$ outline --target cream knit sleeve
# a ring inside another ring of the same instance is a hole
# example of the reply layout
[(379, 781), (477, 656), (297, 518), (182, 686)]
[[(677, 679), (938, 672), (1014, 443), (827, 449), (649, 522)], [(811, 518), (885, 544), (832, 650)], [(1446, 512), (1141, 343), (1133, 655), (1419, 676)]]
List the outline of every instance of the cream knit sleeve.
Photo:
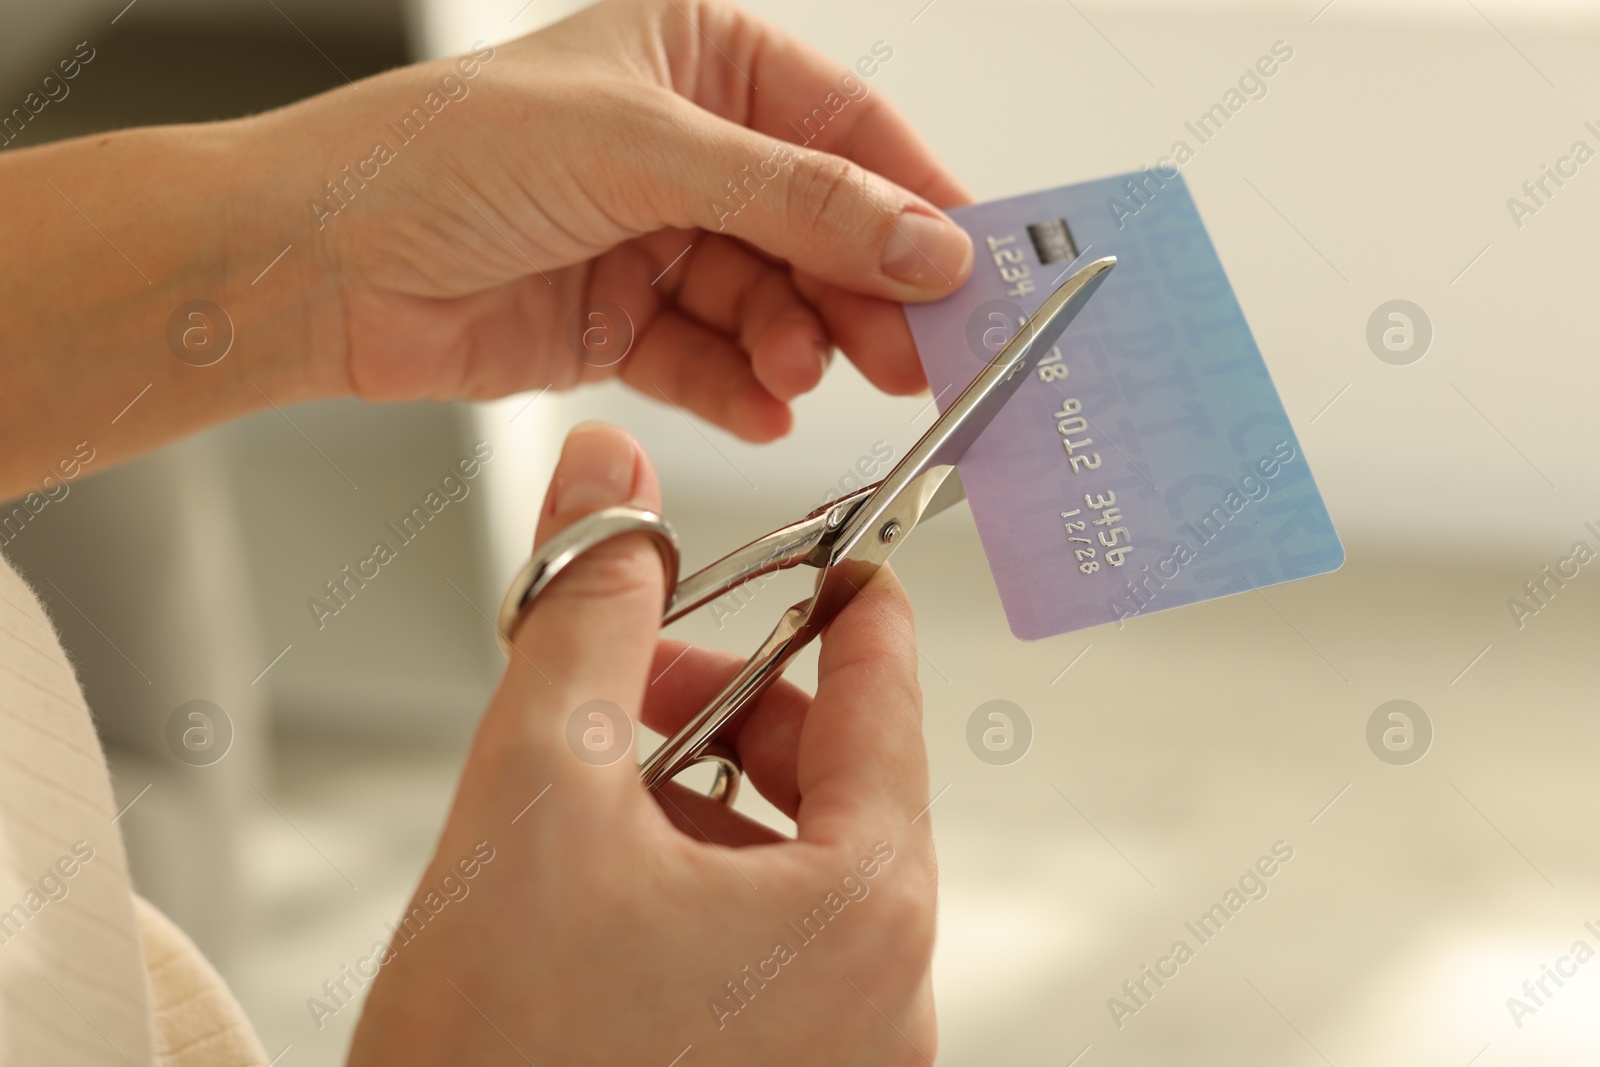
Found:
[(149, 978), (156, 1064), (160, 1067), (262, 1067), (267, 1061), (266, 1054), (242, 1010), (216, 971), (181, 930), (145, 900), (135, 895), (135, 908)]
[(38, 600), (5, 559), (0, 556), (0, 1064), (55, 1067), (137, 1067), (266, 1064), (265, 1056), (241, 1009), (216, 973), (180, 931), (132, 892), (106, 763), (77, 679)]

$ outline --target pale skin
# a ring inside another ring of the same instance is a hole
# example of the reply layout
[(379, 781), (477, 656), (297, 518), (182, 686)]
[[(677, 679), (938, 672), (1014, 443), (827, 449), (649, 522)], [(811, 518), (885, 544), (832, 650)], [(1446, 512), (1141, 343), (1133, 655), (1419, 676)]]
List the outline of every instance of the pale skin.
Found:
[[(935, 878), (926, 765), (909, 605), (893, 574), (883, 570), (833, 623), (822, 643), (816, 698), (783, 681), (770, 690), (737, 735), (737, 748), (751, 783), (797, 824), (792, 842), (703, 797), (671, 784), (659, 804), (641, 786), (631, 759), (596, 767), (577, 758), (568, 740), (569, 720), (581, 705), (605, 699), (657, 731), (670, 732), (707, 701), (737, 665), (733, 657), (693, 647), (674, 665), (683, 645), (657, 639), (663, 575), (653, 548), (636, 535), (597, 548), (549, 587), (516, 632), (517, 649), (474, 741), (445, 831), (412, 908), (483, 841), (496, 852), (460, 903), (447, 905), (408, 941), (398, 942), (371, 989), (352, 1050), (351, 1064), (669, 1063), (690, 1044), (695, 1064), (923, 1064), (935, 1056), (936, 1040), (929, 971), (934, 931)], [(537, 536), (541, 540), (593, 508), (623, 502), (654, 509), (660, 500), (654, 472), (632, 440), (614, 428), (587, 423), (569, 437)], [(858, 895), (826, 922), (799, 929), (813, 909), (845, 899)], [(769, 979), (743, 986), (743, 1002), (728, 995), (726, 982), (745, 983), (747, 967)], [(868, 879), (860, 864), (893, 853)], [(773, 958), (782, 941), (794, 959)]]
[[(926, 387), (898, 302), (943, 297), (971, 270), (971, 242), (939, 212), (966, 194), (876, 88), (846, 106), (736, 215), (719, 214), (715, 198), (793, 133), (788, 123), (822, 106), (848, 71), (729, 6), (661, 0), (624, 0), (499, 47), (466, 79), (456, 59), (419, 64), (243, 121), (133, 130), (7, 153), (0, 163), (0, 190), (9, 206), (0, 305), (28, 312), (0, 316), (7, 382), (0, 401), (0, 497), (24, 493), (78, 441), (89, 439), (105, 464), (266, 405), (351, 393), (373, 400), (483, 398), (617, 375), (648, 396), (677, 404), (751, 441), (773, 440), (791, 428), (790, 400), (818, 384), (829, 345), (842, 350), (878, 388), (904, 395)], [(321, 228), (309, 204), (375, 147), (449, 75), (469, 89)], [(575, 358), (565, 339), (570, 315), (598, 299), (623, 307), (638, 332), (633, 351), (617, 366), (599, 369)], [(223, 361), (202, 369), (176, 359), (166, 339), (169, 317), (191, 299), (208, 299), (229, 313), (237, 339)], [(111, 420), (149, 384), (151, 389), (113, 425)]]
[[(773, 440), (791, 429), (790, 402), (816, 385), (838, 348), (880, 389), (903, 395), (926, 387), (899, 303), (941, 298), (971, 271), (971, 243), (941, 213), (966, 195), (862, 71), (848, 71), (730, 6), (693, 0), (618, 0), (516, 42), (398, 70), (256, 117), (217, 124), (126, 131), (0, 155), (10, 238), (1, 250), (0, 498), (30, 493), (86, 440), (97, 469), (263, 406), (352, 393), (373, 400), (485, 398), (616, 375), (647, 396), (677, 405), (750, 441)], [(769, 692), (736, 739), (751, 784), (797, 822), (792, 842), (681, 788), (658, 800), (639, 786), (630, 759), (594, 767), (566, 744), (567, 718), (585, 701), (607, 700), (641, 723), (669, 733), (711, 695), (736, 664), (710, 651), (684, 648), (658, 636), (663, 574), (650, 545), (635, 534), (598, 548), (561, 576), (522, 621), (506, 675), (481, 724), (419, 901), (484, 840), (495, 850), (470, 890), (395, 952), (373, 983), (351, 1054), (352, 1064), (668, 1063), (690, 1044), (687, 1063), (922, 1063), (936, 1054), (930, 983), (935, 883), (910, 611), (897, 581), (882, 571), (824, 636), (816, 698), (784, 682)], [(620, 430), (588, 424), (568, 439), (537, 538), (611, 502), (660, 507), (656, 476), (640, 448)], [(175, 356), (167, 335), (174, 309), (198, 297), (225, 309), (235, 338), (224, 359), (202, 368)], [(581, 360), (567, 342), (569, 320), (596, 300), (624, 308), (637, 337), (626, 359), (606, 368)], [(787, 145), (782, 165), (730, 214), (725, 186), (797, 136), (789, 123), (823, 106), (829, 120), (810, 146)], [(386, 137), (399, 147), (335, 215), (309, 206)], [(387, 129), (443, 87), (451, 101), (403, 146)], [(811, 942), (788, 929), (831, 897), (849, 900)], [(794, 958), (770, 963), (781, 940)]]

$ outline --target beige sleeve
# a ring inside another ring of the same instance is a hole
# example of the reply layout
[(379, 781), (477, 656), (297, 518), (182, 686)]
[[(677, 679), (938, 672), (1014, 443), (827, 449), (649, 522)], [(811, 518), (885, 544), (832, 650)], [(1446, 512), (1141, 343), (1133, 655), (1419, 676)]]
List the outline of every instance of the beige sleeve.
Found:
[(183, 932), (143, 898), (135, 896), (135, 911), (148, 969), (156, 1062), (161, 1067), (264, 1067), (268, 1057), (243, 1011), (219, 975)]

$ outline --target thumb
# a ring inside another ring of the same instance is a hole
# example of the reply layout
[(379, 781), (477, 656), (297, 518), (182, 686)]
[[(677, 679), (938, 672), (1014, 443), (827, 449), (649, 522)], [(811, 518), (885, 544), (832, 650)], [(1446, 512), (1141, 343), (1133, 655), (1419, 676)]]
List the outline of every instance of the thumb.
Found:
[(734, 235), (808, 273), (856, 292), (896, 301), (928, 301), (947, 295), (964, 282), (972, 267), (974, 249), (967, 234), (928, 201), (841, 156), (802, 147), (757, 132), (686, 104), (691, 137), (676, 133), (668, 151), (678, 155), (682, 165), (663, 172), (683, 177), (661, 189), (670, 219), (687, 219), (704, 230)]
[[(637, 768), (632, 756), (637, 722), (662, 616), (665, 577), (659, 555), (647, 535), (632, 532), (597, 545), (567, 566), (524, 612), (513, 633), (514, 651), (507, 669), (503, 707), (526, 720), (520, 725), (563, 756), (568, 753), (620, 780), (630, 780)], [(556, 468), (535, 539), (536, 547), (573, 522), (599, 509), (624, 504), (655, 510), (661, 505), (655, 472), (638, 444), (626, 432), (599, 422), (585, 422), (570, 431)]]
[(922, 729), (922, 702), (910, 604), (896, 577), (886, 565), (839, 611), (822, 638), (816, 694), (804, 722), (799, 743), (797, 781), (801, 801), (796, 822), (800, 839), (834, 843), (867, 840), (863, 835), (879, 832), (897, 837), (926, 834), (931, 821), (915, 826), (928, 801), (928, 767)]

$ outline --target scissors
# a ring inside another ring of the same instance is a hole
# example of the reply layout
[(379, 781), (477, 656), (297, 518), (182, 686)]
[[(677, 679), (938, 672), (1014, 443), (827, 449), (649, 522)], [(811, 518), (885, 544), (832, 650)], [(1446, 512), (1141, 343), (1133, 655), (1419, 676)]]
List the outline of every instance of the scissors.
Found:
[(762, 536), (681, 581), (677, 579), (679, 556), (677, 537), (665, 518), (643, 509), (619, 506), (600, 510), (569, 525), (536, 550), (508, 588), (496, 620), (502, 646), (510, 655), (512, 634), (522, 614), (562, 569), (591, 547), (630, 532), (649, 534), (662, 558), (667, 578), (663, 626), (763, 575), (805, 564), (820, 571), (812, 595), (789, 608), (763, 643), (709, 704), (667, 741), (641, 766), (641, 780), (652, 790), (695, 764), (713, 762), (718, 770), (709, 796), (731, 805), (743, 773), (736, 750), (723, 740), (791, 661), (867, 583), (917, 525), (965, 497), (954, 467), (1027, 377), (1028, 355), (1053, 345), (1118, 261), (1109, 255), (1082, 266), (1051, 293), (1032, 316), (1019, 316), (1018, 330), (885, 478), (813, 511), (803, 519)]

